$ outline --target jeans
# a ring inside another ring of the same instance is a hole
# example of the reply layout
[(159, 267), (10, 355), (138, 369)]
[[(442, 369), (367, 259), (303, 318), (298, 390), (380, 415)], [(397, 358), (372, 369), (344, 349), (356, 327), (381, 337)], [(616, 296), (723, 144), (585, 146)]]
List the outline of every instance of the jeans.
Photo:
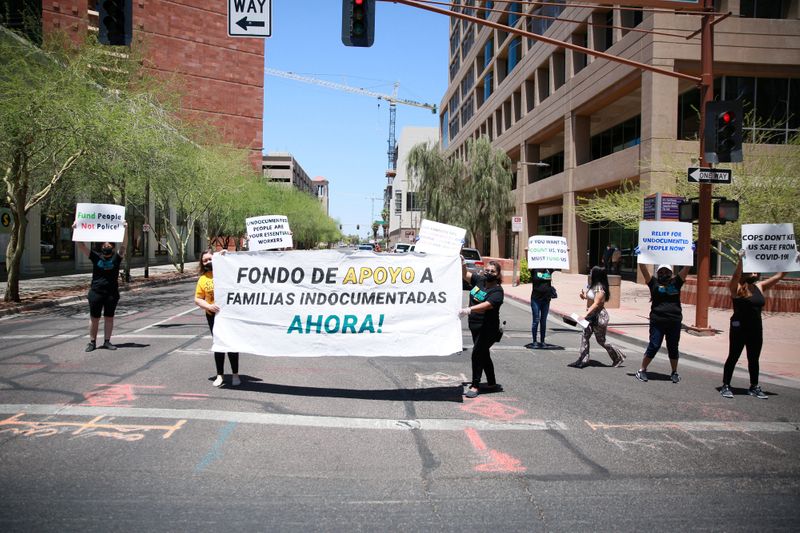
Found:
[(543, 300), (531, 299), (532, 323), (532, 340), (535, 344), (537, 336), (537, 326), (540, 332), (540, 342), (545, 343), (546, 324), (550, 303), (550, 299)]
[(651, 322), (649, 328), (649, 342), (644, 355), (649, 358), (653, 358), (660, 348), (666, 336), (667, 351), (669, 359), (679, 359), (679, 349), (678, 349), (681, 330), (681, 322)]

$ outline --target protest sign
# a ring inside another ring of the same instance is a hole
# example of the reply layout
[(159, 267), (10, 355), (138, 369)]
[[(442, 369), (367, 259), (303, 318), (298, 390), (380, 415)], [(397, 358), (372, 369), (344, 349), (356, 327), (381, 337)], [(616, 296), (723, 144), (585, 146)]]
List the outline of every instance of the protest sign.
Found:
[(745, 251), (743, 262), (743, 271), (756, 273), (769, 272), (787, 272), (800, 270), (800, 265), (797, 261), (797, 250), (793, 223), (786, 223), (782, 224), (745, 224), (741, 225), (742, 241), (742, 247)]
[(563, 237), (536, 235), (538, 236), (531, 236), (528, 241), (528, 248), (527, 261), (529, 269), (539, 268), (542, 269), (569, 269), (569, 259), (567, 239)]
[(459, 256), (463, 245), (466, 232), (465, 229), (428, 220), (422, 220), (419, 232), (419, 236), (415, 246), (415, 251), (431, 254), (448, 255), (452, 255)]
[(693, 264), (693, 250), (692, 223), (679, 222), (641, 221), (639, 227), (639, 247), (640, 253), (637, 259), (639, 264), (663, 264), (684, 266)]
[(341, 250), (313, 250), (286, 252), (241, 252), (214, 256), (215, 303), (222, 308), (215, 318), (213, 352), (244, 352), (267, 356), (406, 356), (449, 355), (462, 350), (462, 334), (458, 311), (461, 306), (461, 264), (458, 256), (370, 254), (366, 255)]
[(245, 219), (248, 239), (248, 246), (250, 251), (256, 251), (293, 248), (292, 234), (289, 228), (288, 217), (273, 215), (271, 216), (252, 217)]
[(125, 206), (109, 204), (77, 203), (76, 208), (76, 216), (75, 220), (77, 224), (72, 235), (72, 240), (78, 242), (122, 242), (124, 238)]

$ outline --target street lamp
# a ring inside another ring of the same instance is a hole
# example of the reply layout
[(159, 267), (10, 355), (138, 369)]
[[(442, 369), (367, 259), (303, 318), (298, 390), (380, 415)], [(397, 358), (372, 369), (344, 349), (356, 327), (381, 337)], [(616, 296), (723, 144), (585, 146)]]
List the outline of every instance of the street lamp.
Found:
[(517, 164), (517, 170), (519, 171), (523, 170), (523, 166), (532, 166), (540, 168), (545, 168), (550, 167), (550, 164), (541, 161), (537, 162), (528, 162), (518, 161)]

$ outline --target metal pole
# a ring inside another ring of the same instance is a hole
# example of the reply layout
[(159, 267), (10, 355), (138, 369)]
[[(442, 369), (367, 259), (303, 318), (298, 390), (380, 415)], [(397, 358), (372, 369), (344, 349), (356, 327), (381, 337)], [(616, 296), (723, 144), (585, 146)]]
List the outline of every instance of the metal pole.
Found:
[(151, 228), (149, 222), (150, 200), (150, 183), (149, 178), (146, 180), (145, 201), (145, 210), (144, 223), (148, 230), (143, 232), (144, 242), (144, 278), (149, 278), (149, 239)]

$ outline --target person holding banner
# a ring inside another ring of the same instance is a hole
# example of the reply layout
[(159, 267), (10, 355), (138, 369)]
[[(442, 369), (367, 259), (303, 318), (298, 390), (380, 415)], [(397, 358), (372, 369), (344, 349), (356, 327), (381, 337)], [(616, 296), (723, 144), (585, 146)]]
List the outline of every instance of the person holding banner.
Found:
[(763, 343), (762, 310), (766, 302), (764, 292), (779, 282), (787, 273), (780, 272), (763, 281), (759, 281), (759, 273), (748, 273), (742, 274), (745, 249), (739, 250), (739, 261), (729, 283), (733, 306), (733, 314), (730, 320), (729, 341), (729, 351), (723, 372), (723, 384), (720, 392), (723, 397), (733, 399), (733, 392), (730, 385), (735, 367), (744, 348), (746, 349), (750, 382), (748, 394), (760, 399), (768, 398), (759, 385), (759, 358)]
[[(213, 264), (213, 250), (207, 249), (202, 253), (199, 268), (200, 276), (197, 283), (194, 300), (196, 305), (205, 311), (208, 324), (213, 337), (215, 316), (220, 310), (219, 306), (215, 304), (214, 297)], [(214, 352), (214, 356), (216, 368), (216, 377), (213, 383), (214, 387), (221, 387), (223, 383), (225, 352)], [(235, 352), (228, 352), (228, 357), (232, 373), (231, 386), (239, 386), (241, 382), (238, 371), (239, 353)]]
[(609, 315), (605, 308), (605, 304), (610, 295), (607, 271), (603, 267), (596, 266), (591, 269), (587, 288), (581, 290), (580, 298), (586, 301), (587, 309), (585, 315), (580, 318), (589, 322), (589, 326), (583, 329), (579, 358), (574, 362), (567, 365), (576, 368), (583, 368), (589, 365), (589, 342), (593, 332), (599, 345), (605, 349), (611, 358), (613, 368), (621, 365), (625, 358), (624, 354), (617, 348), (606, 342), (606, 335), (609, 319)]
[(476, 398), (479, 393), (479, 385), (483, 372), (485, 372), (489, 391), (494, 392), (499, 392), (503, 390), (502, 386), (496, 383), (493, 363), (490, 354), (490, 348), (496, 342), (500, 330), (499, 311), (504, 299), (504, 291), (501, 285), (501, 267), (499, 263), (491, 260), (484, 269), (484, 275), (469, 272), (466, 267), (466, 263), (462, 256), (462, 279), (470, 285), (469, 306), (459, 311), (459, 316), (467, 316), (469, 328), (473, 339), (472, 364), (472, 380), (470, 385), (463, 395), (469, 398)]
[[(530, 300), (532, 316), (532, 342), (525, 347), (530, 348), (545, 348), (545, 344), (546, 324), (551, 300), (553, 296), (552, 277), (553, 269), (538, 268), (530, 269), (531, 279), (531, 295)], [(536, 342), (538, 328), (540, 341)]]
[[(87, 297), (90, 309), (90, 327), (89, 334), (90, 340), (85, 349), (86, 352), (93, 352), (97, 347), (96, 339), (99, 329), (100, 317), (104, 316), (104, 342), (102, 347), (109, 350), (117, 350), (116, 346), (111, 343), (115, 311), (120, 298), (119, 289), (119, 271), (126, 251), (127, 239), (127, 222), (123, 222), (124, 229), (123, 238), (118, 251), (116, 253), (113, 242), (102, 242), (100, 254), (88, 247), (85, 242), (77, 241), (77, 246), (82, 253), (87, 254), (93, 266), (92, 271), (92, 279)], [(74, 231), (79, 222), (75, 221), (72, 226)]]
[(651, 275), (646, 264), (639, 262), (639, 269), (651, 292), (651, 308), (649, 320), (649, 343), (645, 351), (641, 368), (635, 373), (635, 377), (642, 382), (648, 382), (646, 371), (662, 344), (665, 338), (671, 367), (671, 379), (674, 384), (680, 382), (680, 377), (677, 371), (679, 355), (679, 344), (682, 321), (682, 311), (680, 299), (680, 291), (689, 272), (691, 266), (684, 266), (675, 277), (671, 266), (663, 264), (657, 267), (655, 277)]

